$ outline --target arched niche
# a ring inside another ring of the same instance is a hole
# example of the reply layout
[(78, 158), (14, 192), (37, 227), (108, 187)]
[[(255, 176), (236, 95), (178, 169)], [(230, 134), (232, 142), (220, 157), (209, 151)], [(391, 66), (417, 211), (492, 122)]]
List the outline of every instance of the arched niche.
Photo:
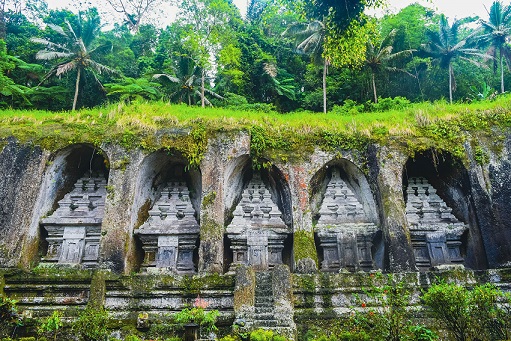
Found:
[(179, 152), (160, 150), (147, 156), (141, 164), (136, 187), (132, 218), (132, 224), (134, 228), (136, 248), (136, 268), (142, 267), (145, 271), (171, 272), (181, 274), (196, 273), (198, 258), (200, 206), (202, 187), (201, 174), (199, 169), (189, 167), (187, 160)]
[(253, 169), (251, 156), (245, 155), (232, 160), (227, 166), (224, 185), (225, 191), (224, 199), (225, 209), (224, 219), (226, 230), (224, 258), (227, 270), (232, 269), (238, 265), (243, 264), (251, 265), (258, 269), (263, 270), (272, 267), (276, 264), (284, 263), (291, 266), (292, 241), (292, 228), (293, 224), (291, 194), (289, 186), (283, 173), (274, 164), (267, 168)]
[(467, 170), (459, 159), (455, 158), (449, 153), (439, 153), (434, 150), (427, 150), (408, 160), (403, 168), (403, 193), (406, 204), (406, 215), (408, 223), (417, 266), (421, 270), (427, 270), (433, 267), (465, 266), (470, 268), (481, 269), (486, 267), (486, 259), (475, 214), (475, 207), (470, 194), (470, 182)]
[(106, 189), (109, 171), (108, 167), (109, 161), (104, 152), (89, 144), (75, 144), (55, 153), (51, 158), (51, 165), (46, 173), (42, 198), (43, 207), (40, 212), (47, 212), (40, 218), (41, 246), (42, 262), (47, 263), (72, 264), (79, 264), (85, 267), (93, 267), (97, 266), (101, 233), (101, 226), (104, 214), (104, 207), (107, 194)]
[(315, 234), (315, 240), (322, 271), (332, 272), (382, 269), (384, 260), (384, 247), (377, 207), (369, 184), (363, 173), (357, 166), (347, 159), (338, 159), (325, 164), (312, 178), (310, 188), (310, 206), (312, 214)]

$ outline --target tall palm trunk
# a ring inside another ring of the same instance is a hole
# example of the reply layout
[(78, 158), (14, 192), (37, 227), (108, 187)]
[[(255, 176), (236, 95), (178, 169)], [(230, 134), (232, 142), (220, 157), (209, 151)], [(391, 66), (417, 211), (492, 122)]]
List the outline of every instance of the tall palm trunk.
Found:
[(323, 110), (326, 115), (327, 111), (327, 97), (326, 82), (326, 78), (328, 70), (328, 64), (326, 57), (324, 61), (323, 78)]
[(204, 88), (205, 84), (205, 73), (203, 69), (202, 73), (201, 82), (201, 105), (203, 109), (205, 106), (205, 92)]
[(374, 99), (374, 103), (378, 103), (377, 93), (376, 89), (375, 78), (375, 73), (373, 72), (371, 72), (372, 76), (372, 83)]
[(502, 46), (500, 49), (500, 60), (501, 78), (501, 93), (503, 93), (505, 92), (504, 83), (504, 66), (502, 54)]
[(449, 94), (450, 104), (452, 104), (452, 66), (453, 65), (449, 64), (449, 70), (448, 68), (449, 76)]
[(76, 81), (74, 98), (72, 110), (75, 111), (78, 97), (79, 89), (79, 85), (81, 73), (81, 69), (79, 66), (77, 69), (77, 76)]

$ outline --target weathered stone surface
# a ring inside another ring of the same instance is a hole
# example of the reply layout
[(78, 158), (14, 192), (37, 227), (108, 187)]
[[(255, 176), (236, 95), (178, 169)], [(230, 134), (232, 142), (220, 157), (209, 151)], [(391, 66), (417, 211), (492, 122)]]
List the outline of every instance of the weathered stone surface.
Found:
[(227, 236), (231, 242), (231, 248), (233, 252), (233, 261), (231, 267), (232, 271), (237, 266), (243, 264), (252, 266), (258, 270), (265, 270), (283, 262), (282, 252), (284, 248), (284, 241), (287, 237), (290, 230), (286, 225), (282, 219), (282, 213), (272, 199), (270, 192), (257, 173), (242, 193), (241, 199), (233, 213), (234, 217), (226, 230)]
[(341, 176), (338, 168), (332, 168), (331, 177), (326, 188), (322, 204), (318, 213), (319, 217), (316, 227), (317, 235), (319, 239), (319, 245), (322, 250), (323, 258), (321, 265), (321, 271), (360, 270), (371, 270), (375, 268), (372, 253), (373, 241), (378, 229), (366, 213), (363, 206)]
[[(13, 139), (8, 139), (7, 143), (0, 152), (0, 267), (16, 267), (22, 260), (23, 244), (30, 243), (31, 239), (29, 229), (41, 184), (43, 171), (48, 154), (37, 147), (20, 145)], [(25, 247), (25, 252), (30, 254), (30, 261), (37, 255), (38, 246), (36, 242), (31, 249)]]
[[(355, 217), (364, 217), (381, 232), (385, 246), (371, 247), (373, 260), (387, 270), (400, 271), (415, 269), (415, 257), (413, 251), (410, 226), (406, 218), (403, 184), (411, 177), (425, 176), (455, 216), (469, 227), (460, 238), (463, 244), (460, 250), (465, 266), (477, 269), (507, 265), (511, 260), (511, 252), (507, 249), (511, 235), (507, 230), (509, 206), (506, 195), (511, 193), (506, 179), (510, 170), (508, 153), (510, 140), (506, 137), (502, 151), (487, 150), (491, 164), (482, 166), (475, 162), (470, 145), (465, 145), (470, 163), (468, 168), (448, 155), (439, 156), (433, 150), (416, 155), (417, 163), (407, 162), (410, 158), (395, 146), (371, 146), (365, 151), (342, 151), (343, 157), (336, 157), (338, 151), (326, 152), (318, 150), (307, 156), (307, 160), (277, 161), (262, 174), (273, 202), (282, 213), (281, 217), (290, 235), (298, 231), (309, 232), (312, 246), (313, 224), (327, 226), (327, 211), (321, 208), (322, 196), (328, 185), (328, 170), (336, 167), (347, 174), (346, 184), (352, 193), (347, 193), (345, 207), (354, 207)], [(146, 215), (162, 188), (166, 166), (188, 166), (184, 157), (162, 151), (148, 154), (140, 150), (127, 151), (119, 146), (104, 144), (102, 151), (88, 144), (74, 144), (53, 154), (17, 144), (11, 139), (0, 153), (0, 167), (6, 176), (0, 181), (2, 217), (0, 229), (3, 238), (1, 242), (2, 266), (28, 266), (37, 261), (41, 243), (39, 223), (42, 217), (51, 215), (57, 207), (57, 203), (67, 193), (93, 160), (110, 165), (100, 248), (100, 266), (119, 272), (132, 272), (143, 263), (141, 246), (136, 243), (133, 231), (145, 221)], [(198, 263), (201, 272), (225, 272), (233, 260), (228, 243), (225, 239), (225, 226), (231, 223), (236, 205), (252, 176), (249, 135), (242, 132), (238, 134), (227, 133), (212, 137), (199, 170), (188, 170), (185, 177), (200, 228)], [(293, 271), (307, 259), (317, 261), (315, 247), (297, 257), (298, 238), (290, 238), (284, 242), (283, 263), (289, 264)], [(266, 237), (255, 233), (249, 238), (254, 247), (266, 242)], [(160, 242), (169, 246), (174, 242), (169, 239)], [(363, 249), (369, 250), (369, 244), (362, 240)], [(356, 237), (347, 233), (346, 238), (353, 241)], [(12, 190), (17, 186), (25, 190)]]
[(212, 272), (221, 273), (225, 271), (224, 260), (224, 238), (226, 214), (240, 193), (236, 190), (243, 186), (243, 170), (246, 166), (250, 149), (250, 137), (244, 132), (233, 136), (232, 134), (221, 135), (209, 141), (208, 148), (201, 164), (202, 178), (201, 230), (200, 234), (199, 267), (199, 272)]
[(196, 266), (193, 261), (194, 252), (199, 233), (199, 226), (195, 217), (196, 213), (190, 200), (190, 194), (186, 184), (182, 182), (172, 182), (161, 191), (161, 195), (149, 212), (149, 217), (143, 225), (134, 232), (141, 240), (145, 255), (142, 266), (147, 270), (155, 269), (175, 272), (180, 274), (195, 273)]
[(80, 264), (86, 267), (92, 267), (97, 266), (102, 223), (104, 212), (104, 205), (106, 197), (106, 180), (102, 175), (98, 177), (85, 177), (78, 180), (74, 186), (73, 190), (65, 195), (58, 203), (59, 208), (48, 217), (41, 220), (41, 225), (47, 232), (46, 242), (48, 243), (47, 253), (42, 260), (46, 263), (73, 264)]
[(387, 269), (394, 272), (412, 271), (416, 269), (415, 260), (407, 223), (405, 212), (405, 204), (402, 189), (403, 174), (402, 171), (408, 157), (400, 152), (385, 146), (379, 148), (375, 147), (372, 152), (371, 164), (378, 169), (378, 173), (372, 176), (376, 178), (379, 190), (378, 197), (379, 207), (381, 207), (382, 228), (386, 253), (388, 260)]
[(428, 183), (427, 179), (420, 177), (412, 177), (408, 179), (406, 214), (410, 227), (411, 238), (415, 256), (415, 260), (418, 267), (423, 269), (444, 264), (461, 264), (464, 260), (461, 254), (461, 237), (467, 228), (467, 226), (461, 222), (452, 214), (452, 210), (437, 194), (435, 188)]

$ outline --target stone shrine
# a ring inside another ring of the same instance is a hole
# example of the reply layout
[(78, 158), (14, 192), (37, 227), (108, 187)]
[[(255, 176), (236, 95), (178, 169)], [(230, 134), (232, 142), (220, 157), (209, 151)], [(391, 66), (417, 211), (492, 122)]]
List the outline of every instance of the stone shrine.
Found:
[(372, 253), (373, 240), (378, 230), (377, 226), (372, 222), (365, 212), (363, 206), (353, 192), (341, 178), (339, 169), (334, 168), (329, 182), (326, 189), (319, 213), (319, 218), (315, 228), (323, 254), (323, 259), (321, 266), (321, 271), (335, 272), (341, 270), (348, 270), (352, 271), (361, 270), (367, 271), (374, 268)]
[(48, 245), (47, 252), (42, 261), (46, 263), (73, 264), (81, 264), (85, 267), (95, 267), (98, 261), (101, 232), (101, 226), (104, 214), (104, 208), (106, 196), (106, 181), (102, 176), (94, 178), (83, 177), (76, 182), (74, 189), (58, 202), (58, 208), (51, 216), (41, 219), (40, 225), (48, 234), (46, 238)]
[(461, 236), (468, 227), (457, 219), (452, 213), (452, 209), (438, 196), (434, 187), (429, 184), (426, 178), (422, 177), (410, 177), (407, 190), (406, 215), (410, 228), (410, 233), (417, 266), (420, 269), (429, 269), (430, 267), (445, 264), (463, 264), (464, 259), (461, 253)]
[(245, 190), (243, 191), (241, 200), (234, 210), (234, 217), (232, 221), (226, 229), (227, 235), (231, 243), (231, 249), (233, 252), (233, 261), (230, 270), (234, 270), (239, 265), (250, 265), (259, 270), (266, 270), (273, 267), (277, 264), (283, 264), (283, 259), (282, 255), (284, 247), (284, 240), (287, 238), (291, 231), (282, 219), (282, 213), (272, 199), (269, 191), (261, 179), (259, 175), (255, 175)]
[(141, 241), (144, 252), (144, 260), (142, 266), (146, 271), (167, 271), (179, 274), (192, 274), (196, 272), (193, 256), (199, 234), (199, 226), (195, 216), (196, 214), (190, 199), (190, 193), (185, 182), (170, 182), (161, 192), (161, 196), (149, 211), (149, 217), (143, 225), (134, 232)]

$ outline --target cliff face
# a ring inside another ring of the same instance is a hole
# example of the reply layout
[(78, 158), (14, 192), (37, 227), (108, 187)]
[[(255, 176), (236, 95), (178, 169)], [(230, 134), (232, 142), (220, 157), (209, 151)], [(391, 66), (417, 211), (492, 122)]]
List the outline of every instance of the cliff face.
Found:
[[(252, 166), (250, 135), (242, 133), (217, 134), (209, 139), (199, 167), (192, 167), (184, 156), (171, 148), (152, 152), (139, 149), (125, 149), (119, 145), (106, 143), (98, 147), (87, 144), (72, 144), (53, 153), (9, 138), (0, 153), (0, 268), (30, 268), (38, 264), (55, 243), (57, 252), (69, 242), (62, 231), (61, 241), (48, 240), (49, 230), (40, 225), (41, 219), (51, 216), (60, 205), (75, 213), (73, 191), (87, 191), (77, 185), (79, 178), (98, 176), (106, 180), (104, 208), (102, 206), (98, 266), (119, 273), (130, 273), (151, 262), (149, 252), (173, 252), (174, 239), (159, 242), (162, 249), (143, 248), (134, 231), (149, 219), (165, 219), (165, 214), (151, 210), (165, 188), (176, 181), (186, 184), (194, 216), (200, 228), (193, 255), (195, 270), (207, 273), (224, 273), (233, 262), (251, 265), (285, 263), (295, 272), (309, 272), (330, 269), (359, 270), (359, 266), (396, 272), (416, 270), (418, 259), (424, 268), (440, 265), (463, 265), (467, 268), (481, 269), (505, 266), (511, 261), (510, 239), (511, 185), (510, 136), (498, 151), (486, 150), (482, 161), (480, 147), (476, 150), (468, 143), (463, 147), (466, 157), (463, 161), (447, 153), (439, 153), (432, 149), (416, 152), (412, 159), (399, 146), (370, 144), (363, 150), (324, 151), (317, 148), (310, 154), (296, 158), (280, 157), (260, 168)], [(236, 247), (226, 232), (237, 213), (259, 232), (257, 237), (250, 231), (237, 234)], [(254, 178), (261, 178), (260, 203), (243, 197), (244, 191)], [(277, 212), (283, 225), (277, 242), (264, 229)], [(89, 210), (94, 210), (94, 195), (86, 194)], [(261, 242), (262, 258), (251, 258)], [(175, 237), (176, 258), (179, 263), (179, 238)], [(362, 223), (373, 228), (357, 231)], [(410, 195), (415, 195), (414, 204), (408, 204)], [(179, 214), (179, 202), (172, 214)], [(79, 219), (72, 226), (83, 224)]]

